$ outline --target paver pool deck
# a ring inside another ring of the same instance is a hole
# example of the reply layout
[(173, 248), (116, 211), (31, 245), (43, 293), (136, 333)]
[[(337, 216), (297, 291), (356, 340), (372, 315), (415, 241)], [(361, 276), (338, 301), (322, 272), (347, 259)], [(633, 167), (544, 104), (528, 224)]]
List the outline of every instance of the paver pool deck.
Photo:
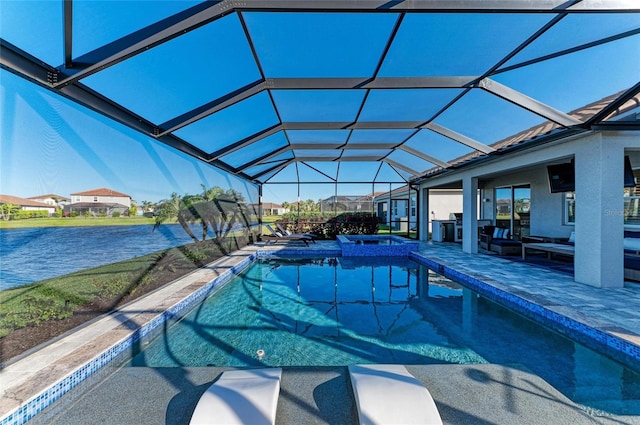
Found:
[[(48, 344), (6, 364), (0, 372), (0, 419), (125, 338), (143, 324), (149, 321), (259, 250), (281, 253), (304, 251), (309, 254), (339, 251), (336, 242), (319, 242), (308, 247), (293, 243), (249, 246), (168, 285)], [(427, 365), (408, 367), (431, 391), (445, 423), (555, 423), (640, 423), (640, 416), (592, 416), (559, 393), (540, 378), (517, 368), (498, 365)], [(573, 320), (640, 347), (640, 283), (629, 283), (619, 289), (602, 289), (575, 283), (571, 275), (495, 256), (463, 253), (458, 243), (420, 243), (419, 254), (439, 264), (535, 303)], [(34, 418), (30, 423), (86, 423), (89, 414), (96, 423), (164, 423), (185, 423), (199, 396), (224, 368), (123, 368), (106, 366)], [(276, 421), (280, 423), (352, 423), (357, 421), (345, 367), (309, 368), (285, 368)]]

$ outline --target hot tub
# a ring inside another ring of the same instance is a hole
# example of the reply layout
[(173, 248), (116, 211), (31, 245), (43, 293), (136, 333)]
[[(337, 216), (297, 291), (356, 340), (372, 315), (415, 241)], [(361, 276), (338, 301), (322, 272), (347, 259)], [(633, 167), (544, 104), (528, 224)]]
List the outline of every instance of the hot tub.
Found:
[(409, 252), (417, 250), (419, 242), (396, 236), (386, 235), (338, 235), (337, 238), (338, 243), (341, 248), (343, 257), (356, 256), (408, 256)]

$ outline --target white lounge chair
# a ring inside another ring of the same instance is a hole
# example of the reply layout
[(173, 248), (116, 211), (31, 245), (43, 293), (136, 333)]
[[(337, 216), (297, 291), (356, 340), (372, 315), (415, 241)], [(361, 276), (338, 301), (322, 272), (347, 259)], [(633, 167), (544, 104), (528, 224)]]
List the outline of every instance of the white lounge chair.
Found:
[(436, 406), (428, 390), (401, 365), (354, 365), (349, 367), (349, 373), (357, 407), (360, 424), (425, 424), (442, 425), (442, 421)]
[(190, 425), (218, 424), (269, 424), (274, 425), (282, 371), (281, 367), (264, 369), (225, 371), (207, 390), (200, 399), (191, 418)]

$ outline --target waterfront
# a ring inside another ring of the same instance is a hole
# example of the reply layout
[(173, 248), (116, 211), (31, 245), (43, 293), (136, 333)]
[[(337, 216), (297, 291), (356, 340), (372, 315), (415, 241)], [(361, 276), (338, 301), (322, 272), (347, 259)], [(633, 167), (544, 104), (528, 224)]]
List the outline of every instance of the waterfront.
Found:
[(193, 242), (178, 224), (166, 224), (153, 231), (153, 225), (78, 227), (55, 227), (12, 229), (0, 229), (0, 290), (19, 286), (89, 268), (125, 260), (157, 251)]

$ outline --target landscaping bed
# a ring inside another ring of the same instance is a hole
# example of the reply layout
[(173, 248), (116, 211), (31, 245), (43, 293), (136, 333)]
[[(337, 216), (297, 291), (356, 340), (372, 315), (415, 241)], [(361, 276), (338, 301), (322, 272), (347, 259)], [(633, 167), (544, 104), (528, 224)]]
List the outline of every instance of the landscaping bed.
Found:
[(71, 274), (0, 292), (0, 362), (5, 362), (76, 327), (165, 285), (247, 244), (247, 239), (233, 238), (221, 243), (209, 240), (167, 250), (104, 266), (84, 270)]

